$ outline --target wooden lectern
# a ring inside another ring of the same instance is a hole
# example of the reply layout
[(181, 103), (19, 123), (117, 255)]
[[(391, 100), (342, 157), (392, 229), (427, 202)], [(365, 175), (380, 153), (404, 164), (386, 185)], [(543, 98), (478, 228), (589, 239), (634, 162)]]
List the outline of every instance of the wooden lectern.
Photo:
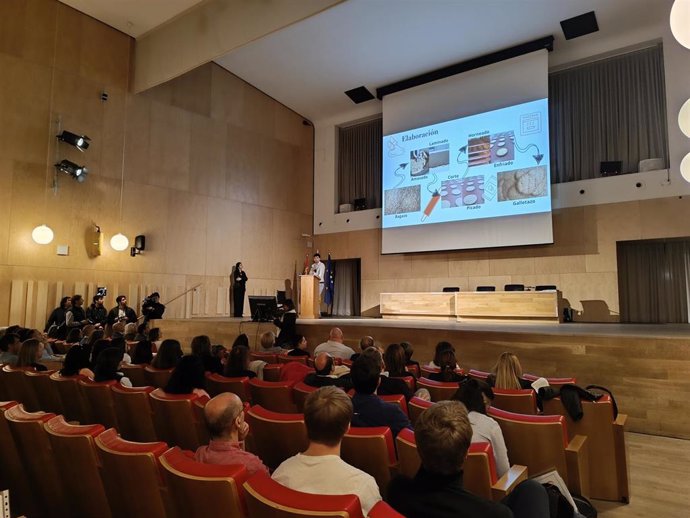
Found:
[(300, 311), (299, 318), (306, 319), (316, 319), (320, 318), (320, 307), (319, 284), (318, 279), (312, 275), (300, 275)]

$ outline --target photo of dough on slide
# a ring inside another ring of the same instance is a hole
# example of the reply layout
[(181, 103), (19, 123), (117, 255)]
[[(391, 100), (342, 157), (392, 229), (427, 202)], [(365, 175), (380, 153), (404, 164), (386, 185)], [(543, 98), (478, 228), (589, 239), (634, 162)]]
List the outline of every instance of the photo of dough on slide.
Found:
[(545, 166), (537, 166), (499, 173), (498, 174), (498, 202), (506, 201), (533, 198), (546, 196), (548, 190), (546, 168)]
[(442, 207), (444, 209), (474, 205), (484, 204), (484, 176), (472, 176), (464, 179), (450, 180), (443, 181), (441, 185)]
[(491, 163), (513, 160), (515, 156), (514, 154), (515, 148), (515, 137), (513, 131), (509, 131), (491, 135)]
[(385, 215), (392, 215), (421, 211), (421, 193), (420, 184), (406, 187), (384, 190), (384, 199)]

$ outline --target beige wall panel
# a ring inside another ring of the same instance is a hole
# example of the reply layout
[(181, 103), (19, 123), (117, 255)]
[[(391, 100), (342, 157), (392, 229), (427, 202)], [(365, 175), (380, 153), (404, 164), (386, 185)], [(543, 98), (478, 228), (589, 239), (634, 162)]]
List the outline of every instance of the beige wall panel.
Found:
[(468, 282), (469, 282), (467, 277), (446, 277), (444, 278), (429, 278), (429, 287), (430, 291), (435, 292), (441, 292), (444, 287), (458, 287), (462, 291), (468, 291)]
[(206, 245), (205, 254), (206, 260), (205, 269), (206, 275), (229, 276), (233, 265), (242, 257), (243, 231), (242, 208), (240, 204), (217, 198), (207, 198), (208, 207)]
[[(60, 44), (55, 49), (55, 53), (56, 67), (62, 71), (76, 74), (80, 74), (80, 60), (83, 42), (80, 34), (82, 21), (85, 16), (79, 12), (61, 3), (57, 3), (58, 28), (59, 40)], [(53, 51), (51, 42), (51, 48), (49, 52), (50, 59), (49, 63), (52, 64)]]
[(534, 257), (534, 264), (535, 272), (539, 274), (557, 274), (563, 271), (573, 272), (574, 273), (586, 271), (586, 257), (582, 255), (576, 255), (572, 256)]
[[(381, 255), (379, 261), (379, 279), (408, 279), (414, 276), (416, 277), (417, 272), (413, 272), (411, 262), (407, 256), (400, 254), (394, 255)], [(395, 291), (404, 291), (402, 290), (392, 290)]]
[(311, 140), (311, 127), (303, 124), (304, 118), (297, 113), (287, 109), (281, 109), (280, 107), (275, 110), (274, 125), (274, 129), (273, 134), (276, 139), (294, 146), (299, 147), (304, 144), (306, 139)]
[(259, 204), (259, 189), (260, 177), (259, 173), (264, 163), (262, 137), (256, 134), (234, 126), (229, 126), (227, 133), (226, 193), (226, 198), (245, 203)]
[(259, 205), (273, 207), (288, 210), (292, 201), (297, 194), (299, 187), (298, 183), (294, 181), (294, 161), (291, 155), (291, 146), (273, 139), (263, 139), (264, 145), (262, 152), (265, 161), (260, 173), (260, 181), (259, 186), (260, 194)]
[(216, 314), (220, 315), (229, 316), (229, 295), (228, 288), (224, 287), (217, 287), (216, 292)]
[(411, 264), (411, 270), (416, 277), (427, 278), (449, 276), (449, 262), (448, 255), (444, 254), (435, 253), (433, 254), (425, 254), (424, 256), (415, 254), (408, 258)]
[[(125, 179), (136, 181), (140, 183), (153, 183), (150, 178), (150, 146), (151, 108), (152, 102), (143, 95), (136, 96), (128, 95), (126, 101), (127, 114), (126, 125), (125, 166)], [(115, 177), (120, 178), (119, 168)], [(120, 162), (117, 167), (121, 167)]]
[(563, 292), (563, 298), (568, 300), (573, 308), (577, 310), (575, 317), (578, 321), (598, 322), (619, 321), (618, 310), (617, 272), (609, 272), (605, 273), (562, 273), (559, 289)]
[(245, 82), (242, 110), (242, 125), (248, 129), (269, 138), (273, 138), (275, 122), (275, 114), (276, 106), (274, 102), (264, 94)]
[(274, 279), (292, 279), (294, 273), (295, 261), (298, 260), (303, 249), (303, 242), (301, 236), (301, 226), (299, 217), (290, 212), (276, 209), (274, 209), (272, 214), (273, 222), (272, 226), (273, 230), (273, 252), (268, 259), (270, 259), (270, 277)]
[(498, 291), (502, 290), (505, 284), (513, 283), (512, 277), (508, 276), (469, 276), (469, 291), (476, 291), (477, 286), (495, 286)]
[(169, 209), (167, 222), (166, 241), (166, 270), (170, 272), (198, 275), (204, 275), (205, 262), (201, 252), (206, 249), (206, 234), (207, 198), (179, 191), (169, 190)]
[(560, 289), (559, 285), (560, 281), (560, 274), (537, 274), (535, 275), (528, 275), (516, 277), (514, 279), (515, 283), (521, 283), (525, 285), (531, 287), (535, 287), (539, 285), (555, 285)]
[(485, 276), (489, 275), (489, 269), (488, 252), (481, 251), (473, 254), (463, 253), (453, 253), (449, 254), (449, 275), (454, 277), (463, 276), (471, 277), (476, 276)]
[(9, 316), (10, 322), (14, 322), (24, 326), (26, 311), (27, 282), (22, 280), (12, 280), (11, 285), (10, 301)]
[(242, 107), (244, 103), (244, 88), (245, 82), (214, 63), (211, 63), (211, 82), (211, 117), (217, 120), (224, 121), (235, 126), (240, 126), (242, 118)]
[(193, 115), (191, 123), (190, 170), (190, 190), (195, 193), (218, 198), (225, 198), (226, 180), (226, 159), (227, 123), (198, 115)]
[(381, 250), (380, 241), (380, 235), (378, 230), (366, 230), (364, 231), (354, 231), (349, 234), (349, 257), (361, 257), (361, 272), (362, 280), (379, 279), (379, 259)]
[(586, 272), (606, 272), (617, 271), (617, 254), (615, 240), (612, 242), (600, 243), (598, 253), (594, 255), (586, 255)]
[(271, 255), (276, 252), (274, 247), (273, 216), (272, 209), (252, 205), (242, 204), (242, 256), (241, 260), (247, 272), (248, 277), (256, 279), (261, 278), (269, 278), (271, 270)]
[[(639, 206), (639, 202), (629, 202), (627, 203), (600, 205), (596, 207), (597, 228), (598, 230), (597, 234), (599, 243), (609, 243), (621, 240), (628, 240), (641, 239), (641, 222)], [(664, 202), (660, 200), (656, 200), (658, 205)]]
[(36, 298), (35, 326), (40, 329), (43, 330), (48, 317), (49, 306), (48, 302), (49, 284), (47, 281), (37, 281)]
[(664, 199), (662, 204), (655, 200), (639, 201), (641, 236), (642, 239), (663, 237), (685, 237), (690, 236), (690, 198), (684, 197), (681, 198), (676, 197)]
[(517, 259), (489, 259), (489, 272), (491, 276), (506, 275), (511, 275), (515, 276), (526, 275), (530, 275), (535, 273), (534, 262), (534, 258), (525, 258)]
[[(297, 164), (295, 173), (299, 189), (296, 197), (292, 203), (292, 208), (304, 214), (312, 214), (314, 202), (313, 197), (313, 175), (314, 163), (312, 147), (312, 137), (309, 137), (309, 144), (299, 149), (297, 153)], [(313, 135), (313, 127), (310, 127), (310, 131)]]
[(36, 321), (36, 283), (30, 280), (27, 284), (26, 298), (25, 321), (25, 326), (32, 328), (39, 327)]
[(40, 0), (16, 0), (0, 2), (0, 52), (8, 54), (31, 61), (48, 64), (48, 57), (52, 57), (52, 48), (55, 31), (55, 16), (57, 4)]
[(11, 206), (13, 177), (13, 161), (5, 158), (0, 158), (0, 264), (7, 264), (10, 225)]
[[(132, 43), (131, 37), (118, 31), (113, 32), (112, 28), (88, 16), (82, 16), (79, 30), (81, 38), (80, 71), (82, 76), (91, 78), (100, 83), (114, 86), (121, 89), (126, 89), (128, 85), (129, 69), (128, 65)], [(60, 26), (61, 34), (75, 28)]]
[[(125, 91), (114, 88), (106, 88), (109, 97), (107, 102), (100, 101), (103, 106), (102, 127), (99, 147), (100, 166), (97, 173), (98, 175), (119, 180), (121, 178), (125, 129), (123, 115), (125, 111)], [(126, 106), (133, 111), (130, 97)], [(133, 138), (126, 142), (127, 146), (134, 144)], [(148, 128), (147, 126), (145, 141), (148, 142)]]
[(150, 183), (161, 186), (185, 191), (189, 189), (190, 140), (191, 114), (181, 109), (153, 102), (151, 108), (149, 164)]
[(3, 157), (25, 161), (45, 164), (48, 142), (55, 137), (49, 135), (48, 129), (50, 98), (50, 72), (46, 67), (26, 61), (0, 54), (0, 68), (2, 72), (0, 79), (0, 112), (2, 119), (0, 126), (0, 151)]

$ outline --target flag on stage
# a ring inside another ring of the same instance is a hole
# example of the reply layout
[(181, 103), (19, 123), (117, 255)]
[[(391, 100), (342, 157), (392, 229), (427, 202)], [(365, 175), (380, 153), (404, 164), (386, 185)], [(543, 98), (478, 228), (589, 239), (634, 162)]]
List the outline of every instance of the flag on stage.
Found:
[(331, 255), (329, 251), (327, 262), (326, 266), (324, 284), (325, 293), (324, 294), (324, 300), (325, 304), (329, 305), (333, 304), (334, 296), (334, 273), (333, 264), (331, 260)]

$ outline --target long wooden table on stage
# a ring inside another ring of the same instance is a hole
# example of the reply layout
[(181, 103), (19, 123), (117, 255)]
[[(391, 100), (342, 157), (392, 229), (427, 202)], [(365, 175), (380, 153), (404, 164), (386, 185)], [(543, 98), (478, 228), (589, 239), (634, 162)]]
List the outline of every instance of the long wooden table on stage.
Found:
[(559, 323), (561, 314), (561, 291), (548, 291), (441, 292), (380, 293), (380, 312), (384, 319), (440, 320), (465, 322), (478, 321), (507, 322), (528, 322)]
[[(629, 415), (627, 430), (690, 439), (690, 325), (649, 325), (565, 323), (561, 325), (525, 323), (501, 323), (406, 320), (392, 320), (361, 318), (343, 319), (323, 318), (318, 320), (297, 320), (297, 332), (307, 336), (310, 351), (327, 339), (330, 327), (340, 327), (344, 332), (346, 344), (357, 350), (359, 338), (369, 334), (382, 346), (406, 340), (414, 345), (414, 359), (423, 364), (432, 360), (435, 346), (439, 341), (449, 341), (454, 345), (460, 366), (469, 369), (490, 370), (501, 352), (509, 351), (518, 355), (524, 371), (544, 376), (575, 376), (579, 386), (595, 384), (609, 388), (615, 395), (620, 411)], [(206, 333), (213, 343), (221, 343), (229, 347), (240, 332), (248, 334), (253, 347), (257, 347), (260, 334), (267, 330), (278, 331), (271, 323), (248, 323), (229, 318), (214, 319), (160, 320), (154, 324), (162, 329), (164, 337), (179, 339), (187, 353), (192, 337)]]

